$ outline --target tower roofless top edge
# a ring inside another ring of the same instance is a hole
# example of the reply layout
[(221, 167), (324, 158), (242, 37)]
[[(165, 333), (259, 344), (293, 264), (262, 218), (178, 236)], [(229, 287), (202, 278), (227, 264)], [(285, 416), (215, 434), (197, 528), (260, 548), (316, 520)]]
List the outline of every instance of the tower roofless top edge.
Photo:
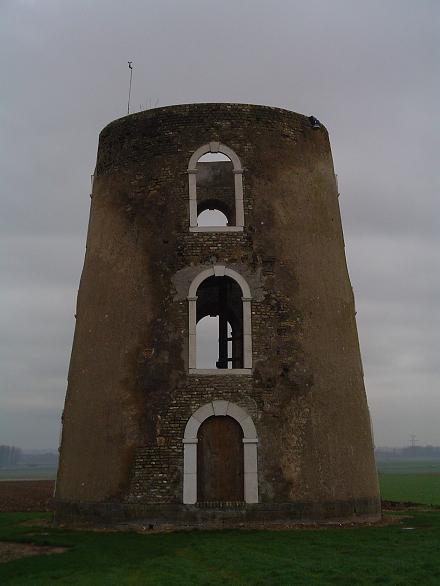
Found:
[[(299, 113), (280, 107), (255, 104), (227, 102), (197, 102), (195, 103), (186, 103), (170, 105), (145, 110), (120, 117), (108, 123), (101, 131), (101, 133), (121, 124), (156, 117), (161, 115), (170, 116), (174, 114), (181, 115), (187, 112), (198, 110), (202, 111), (205, 110), (212, 111), (213, 116), (222, 113), (235, 112), (239, 111), (260, 113), (271, 113), (275, 116), (282, 117), (286, 117), (290, 119), (295, 118), (301, 123), (310, 127), (309, 115)], [(321, 122), (321, 129), (327, 132), (326, 128)]]

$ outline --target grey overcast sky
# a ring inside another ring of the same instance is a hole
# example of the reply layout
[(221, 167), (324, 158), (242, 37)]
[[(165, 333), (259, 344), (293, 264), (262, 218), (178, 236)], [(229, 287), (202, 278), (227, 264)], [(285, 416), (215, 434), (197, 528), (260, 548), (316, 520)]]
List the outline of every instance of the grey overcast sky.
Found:
[(133, 109), (189, 102), (239, 102), (267, 104), (317, 116), (328, 127), (341, 194), (340, 198), (349, 268), (356, 297), (358, 323), (368, 396), (377, 445), (405, 445), (413, 432), (420, 444), (440, 444), (439, 343), (439, 139), (440, 135), (439, 48), (440, 2), (436, 0), (184, 0), (0, 0), (1, 295), (1, 339), (0, 442), (28, 448), (57, 447), (74, 323), (75, 301), (83, 259), (89, 207), (90, 178), (95, 162), (98, 134), (104, 125), (127, 112), (128, 60), (134, 60)]

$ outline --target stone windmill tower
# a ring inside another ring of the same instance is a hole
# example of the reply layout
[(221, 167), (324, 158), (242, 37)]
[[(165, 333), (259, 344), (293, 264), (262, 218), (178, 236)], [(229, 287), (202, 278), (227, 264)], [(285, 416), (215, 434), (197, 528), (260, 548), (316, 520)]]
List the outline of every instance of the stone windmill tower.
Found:
[[(117, 522), (126, 519), (193, 524), (227, 519), (231, 522), (344, 518), (375, 519), (381, 514), (371, 434), (355, 320), (354, 300), (346, 266), (336, 184), (327, 130), (313, 119), (281, 109), (237, 104), (190, 104), (150, 110), (114, 121), (101, 132), (93, 189), (86, 255), (78, 297), (77, 318), (64, 414), (60, 462), (56, 493), (57, 519)], [(213, 356), (202, 362), (210, 351), (199, 328), (209, 319), (217, 329)], [(207, 210), (217, 210), (215, 225), (203, 225)], [(222, 153), (225, 160), (212, 160), (215, 153)]]

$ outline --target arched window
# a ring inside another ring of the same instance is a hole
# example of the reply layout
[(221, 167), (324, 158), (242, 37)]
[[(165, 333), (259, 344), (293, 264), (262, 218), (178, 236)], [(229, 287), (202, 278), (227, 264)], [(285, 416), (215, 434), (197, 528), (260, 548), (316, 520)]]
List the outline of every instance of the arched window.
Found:
[(243, 277), (234, 271), (223, 266), (215, 266), (200, 273), (191, 284), (188, 297), (189, 309), (189, 372), (200, 374), (249, 374), (252, 366), (251, 315), (251, 296), (249, 287)]
[(196, 314), (196, 335), (197, 345), (196, 368), (216, 368), (220, 369), (243, 368), (243, 332), (242, 291), (237, 282), (228, 276), (211, 276), (204, 280), (200, 285), (197, 291)]
[(240, 160), (234, 151), (225, 145), (217, 142), (212, 142), (197, 149), (191, 158), (188, 165), (189, 187), (190, 231), (242, 231), (244, 224), (242, 169)]

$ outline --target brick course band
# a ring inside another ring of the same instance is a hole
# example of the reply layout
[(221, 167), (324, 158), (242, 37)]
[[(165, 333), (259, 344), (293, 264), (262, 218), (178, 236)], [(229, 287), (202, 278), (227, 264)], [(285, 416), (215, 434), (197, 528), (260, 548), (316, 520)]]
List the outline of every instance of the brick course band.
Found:
[(213, 528), (222, 528), (230, 526), (268, 527), (285, 523), (315, 523), (318, 518), (324, 523), (339, 523), (344, 522), (370, 523), (376, 521), (380, 516), (380, 499), (358, 499), (354, 501), (339, 501), (316, 503), (304, 502), (261, 504), (206, 508), (193, 505), (130, 505), (118, 503), (93, 503), (55, 502), (56, 517), (63, 523), (90, 523), (94, 525), (107, 525), (122, 524), (134, 521), (143, 527), (157, 528), (170, 526), (192, 528), (208, 527)]

